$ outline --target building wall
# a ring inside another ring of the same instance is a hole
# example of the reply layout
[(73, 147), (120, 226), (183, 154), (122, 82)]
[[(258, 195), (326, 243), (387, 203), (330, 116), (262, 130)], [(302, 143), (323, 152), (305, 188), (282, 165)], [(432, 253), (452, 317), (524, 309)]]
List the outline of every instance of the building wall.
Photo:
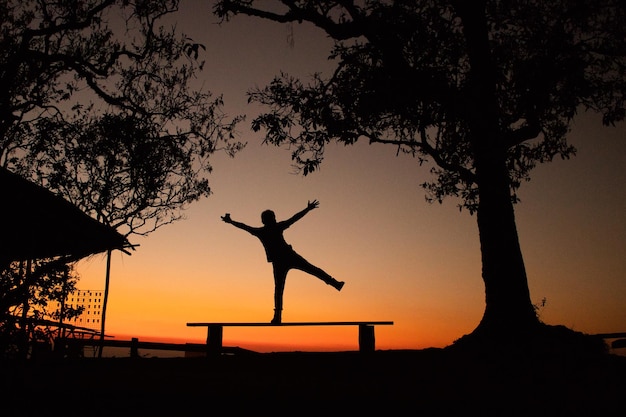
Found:
[(82, 314), (67, 323), (77, 326), (89, 328), (100, 332), (101, 327), (102, 313), (104, 294), (104, 290), (76, 290), (73, 294), (69, 295), (65, 305), (75, 307), (83, 306), (84, 310)]

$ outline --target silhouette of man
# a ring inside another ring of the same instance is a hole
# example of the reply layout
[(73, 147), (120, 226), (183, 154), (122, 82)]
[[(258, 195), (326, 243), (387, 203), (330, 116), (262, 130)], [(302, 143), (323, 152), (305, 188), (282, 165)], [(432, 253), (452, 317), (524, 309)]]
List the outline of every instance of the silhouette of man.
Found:
[(261, 213), (262, 227), (254, 227), (232, 220), (229, 213), (221, 217), (223, 221), (248, 232), (258, 238), (263, 245), (266, 253), (267, 261), (273, 263), (273, 272), (275, 284), (274, 302), (275, 306), (272, 324), (281, 324), (282, 317), (283, 295), (287, 274), (290, 269), (298, 269), (316, 277), (340, 291), (344, 285), (343, 281), (338, 281), (321, 269), (313, 265), (293, 250), (292, 246), (287, 244), (283, 236), (284, 231), (310, 211), (318, 207), (320, 203), (316, 200), (308, 202), (307, 207), (286, 220), (277, 222), (273, 210), (266, 210)]

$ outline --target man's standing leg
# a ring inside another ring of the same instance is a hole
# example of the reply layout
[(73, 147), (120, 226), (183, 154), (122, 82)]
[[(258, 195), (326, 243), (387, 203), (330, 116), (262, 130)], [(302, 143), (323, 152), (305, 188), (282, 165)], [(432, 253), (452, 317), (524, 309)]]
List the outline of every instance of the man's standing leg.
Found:
[(273, 266), (274, 279), (275, 283), (274, 302), (274, 316), (270, 323), (275, 324), (280, 324), (282, 320), (283, 296), (286, 279), (288, 268), (283, 265), (278, 264), (278, 265), (274, 263)]

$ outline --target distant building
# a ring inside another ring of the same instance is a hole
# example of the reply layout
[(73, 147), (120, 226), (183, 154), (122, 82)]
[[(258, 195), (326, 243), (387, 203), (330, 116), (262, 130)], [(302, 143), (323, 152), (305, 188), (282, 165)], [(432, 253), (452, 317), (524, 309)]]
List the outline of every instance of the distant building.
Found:
[(101, 326), (104, 291), (102, 290), (77, 290), (68, 296), (65, 302), (66, 306), (70, 306), (76, 308), (82, 306), (84, 309), (81, 315), (73, 319), (66, 322), (66, 323), (81, 327), (89, 328), (97, 331), (101, 331)]

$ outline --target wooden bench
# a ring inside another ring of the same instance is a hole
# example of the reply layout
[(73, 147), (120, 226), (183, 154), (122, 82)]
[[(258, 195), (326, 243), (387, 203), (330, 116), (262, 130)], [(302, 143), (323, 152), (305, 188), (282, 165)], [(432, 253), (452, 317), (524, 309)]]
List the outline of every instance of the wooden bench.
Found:
[(375, 338), (374, 327), (377, 325), (393, 325), (393, 321), (343, 321), (339, 322), (286, 322), (279, 324), (273, 324), (265, 322), (239, 322), (221, 323), (217, 322), (211, 323), (186, 323), (190, 327), (207, 327), (207, 354), (214, 355), (218, 355), (222, 353), (223, 348), (222, 344), (224, 327), (274, 327), (299, 326), (358, 326), (359, 332), (359, 350), (362, 352), (373, 352), (375, 349)]
[(611, 347), (615, 349), (618, 348), (622, 348), (626, 347), (626, 332), (620, 332), (616, 333), (603, 333), (594, 335), (605, 339), (618, 339), (613, 341), (611, 344)]

